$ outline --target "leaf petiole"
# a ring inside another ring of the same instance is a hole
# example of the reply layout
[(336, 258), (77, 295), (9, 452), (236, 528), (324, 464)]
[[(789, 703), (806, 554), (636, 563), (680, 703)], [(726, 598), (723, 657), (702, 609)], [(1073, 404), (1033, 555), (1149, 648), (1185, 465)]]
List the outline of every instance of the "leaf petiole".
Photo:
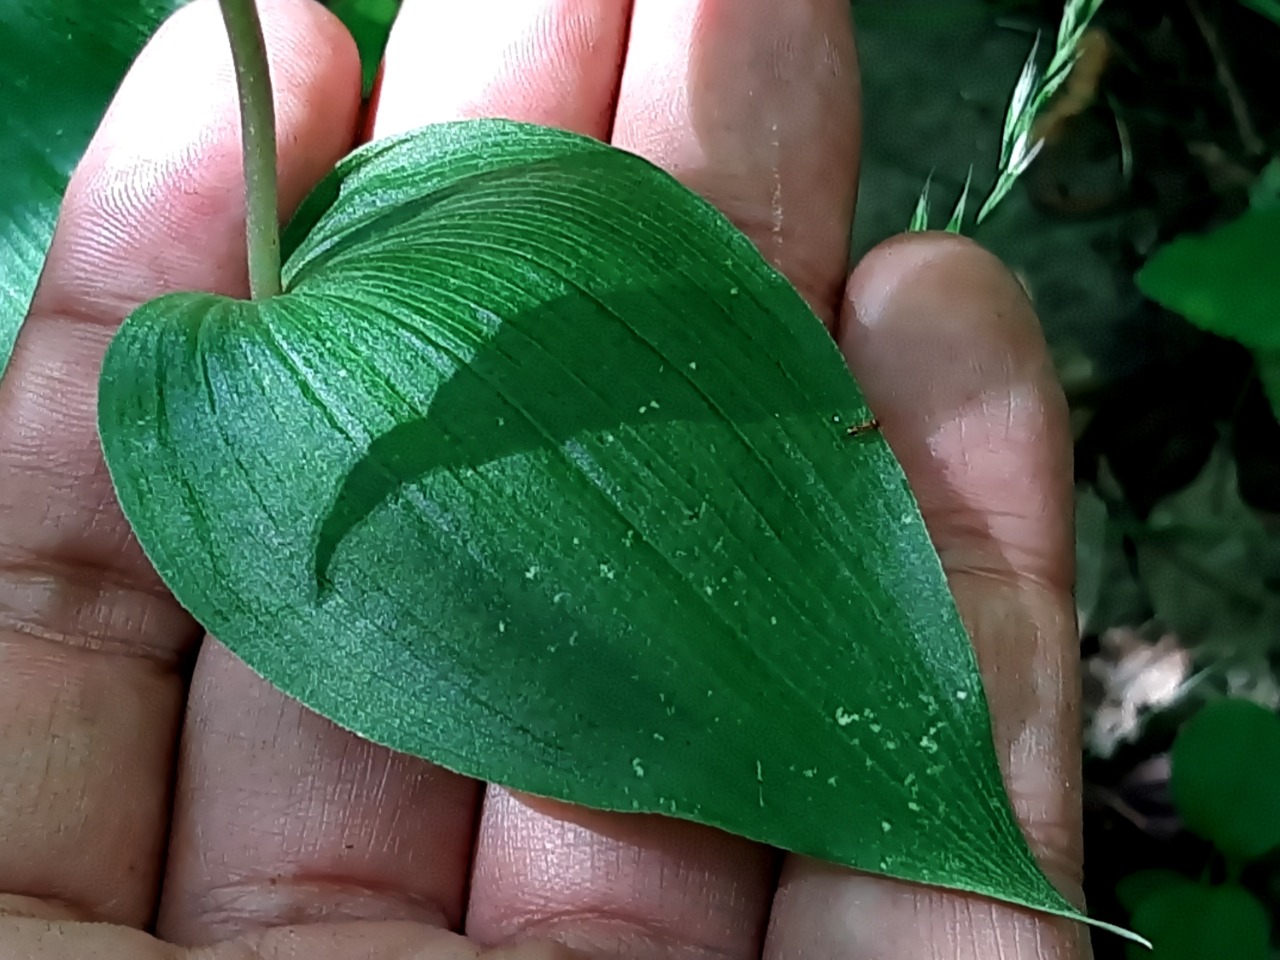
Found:
[(262, 28), (254, 0), (219, 0), (231, 47), (240, 105), (246, 195), (246, 237), (250, 291), (252, 299), (266, 299), (281, 292), (281, 274), (274, 101)]

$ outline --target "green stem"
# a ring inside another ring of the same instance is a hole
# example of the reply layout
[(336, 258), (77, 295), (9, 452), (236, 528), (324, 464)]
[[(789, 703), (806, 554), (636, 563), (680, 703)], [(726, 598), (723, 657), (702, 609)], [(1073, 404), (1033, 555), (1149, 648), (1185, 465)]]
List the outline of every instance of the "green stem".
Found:
[(253, 299), (266, 299), (281, 292), (274, 102), (264, 39), (254, 0), (219, 0), (231, 46), (240, 104), (246, 195), (246, 233), (250, 292)]

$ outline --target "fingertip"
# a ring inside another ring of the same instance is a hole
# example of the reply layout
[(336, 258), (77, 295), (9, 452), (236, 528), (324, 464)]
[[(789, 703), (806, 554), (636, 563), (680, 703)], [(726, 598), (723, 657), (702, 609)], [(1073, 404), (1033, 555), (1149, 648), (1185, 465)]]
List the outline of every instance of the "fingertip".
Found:
[(959, 235), (931, 232), (898, 235), (879, 245), (864, 257), (847, 281), (838, 336), (852, 363), (867, 367), (866, 374), (875, 377), (877, 363), (863, 358), (864, 350), (887, 351), (901, 341), (918, 336), (943, 337), (950, 348), (975, 353), (986, 344), (991, 354), (1004, 354), (1008, 360), (1039, 372), (1046, 357), (1042, 332), (1032, 304), (1022, 283), (997, 257), (971, 239)]
[(1013, 395), (1032, 392), (1048, 417), (1065, 418), (1065, 405), (1036, 312), (1021, 281), (994, 255), (968, 238), (938, 232), (896, 236), (873, 249), (859, 264), (847, 281), (837, 332), (838, 342), (871, 405), (890, 431), (952, 418), (983, 399), (1007, 402)]
[(940, 551), (951, 548), (970, 556), (995, 550), (1000, 561), (1057, 584), (1070, 580), (1072, 454), (1066, 404), (1033, 306), (1020, 281), (999, 259), (971, 240), (948, 234), (926, 233), (898, 236), (878, 246), (863, 259), (848, 280), (837, 335), (843, 353), (913, 485)]
[(385, 137), (431, 123), (487, 117), (497, 117), (567, 129), (601, 139), (608, 137), (630, 15), (630, 0), (469, 0), (463, 3), (411, 2), (404, 3), (391, 32), (370, 115), (372, 136)]

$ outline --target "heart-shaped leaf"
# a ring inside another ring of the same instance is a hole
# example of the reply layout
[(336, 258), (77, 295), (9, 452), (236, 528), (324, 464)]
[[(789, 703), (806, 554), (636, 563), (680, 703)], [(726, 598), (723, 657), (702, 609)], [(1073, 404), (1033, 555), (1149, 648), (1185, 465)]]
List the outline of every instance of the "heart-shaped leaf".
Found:
[(720, 214), (646, 161), (577, 135), (495, 120), (435, 126), (359, 150), (314, 192), (286, 233), (286, 294), (260, 303), (181, 294), (146, 304), (127, 321), (106, 357), (100, 392), (101, 438), (121, 502), (145, 549), (180, 601), (249, 664), (286, 692), (360, 735), (483, 779), (601, 809), (664, 812), (856, 868), (982, 893), (1066, 916), (1078, 915), (1037, 869), (1004, 793), (976, 662), (905, 477), (880, 436), (832, 340), (795, 291)]

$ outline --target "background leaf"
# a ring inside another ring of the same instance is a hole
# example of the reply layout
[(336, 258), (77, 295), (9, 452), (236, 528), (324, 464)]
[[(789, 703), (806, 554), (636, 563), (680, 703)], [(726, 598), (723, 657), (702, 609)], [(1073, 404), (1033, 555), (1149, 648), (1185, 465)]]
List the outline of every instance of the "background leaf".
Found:
[(1280, 272), (1276, 264), (1280, 243), (1280, 207), (1261, 201), (1233, 221), (1205, 235), (1181, 235), (1157, 251), (1137, 274), (1137, 285), (1147, 297), (1180, 314), (1202, 329), (1240, 342), (1254, 351), (1259, 373), (1273, 410), (1280, 419), (1280, 379), (1277, 375), (1277, 358), (1280, 354)]
[(1239, 0), (1243, 5), (1269, 19), (1280, 26), (1280, 0)]
[(1129, 960), (1206, 960), (1215, 956), (1235, 960), (1269, 960), (1269, 917), (1262, 904), (1247, 891), (1237, 886), (1204, 886), (1187, 883), (1169, 885), (1153, 892), (1141, 902), (1134, 916), (1134, 927), (1152, 941), (1153, 951), (1134, 946), (1129, 947)]
[(2, 378), (44, 260), (65, 186), (126, 69), (158, 23), (185, 0), (0, 0), (0, 91), (4, 91), (4, 109), (0, 111), (0, 165), (5, 181), (0, 193), (0, 374)]
[(1224, 444), (1214, 448), (1208, 463), (1192, 483), (1155, 504), (1145, 524), (1132, 531), (1138, 571), (1157, 619), (1203, 653), (1210, 652), (1223, 663), (1254, 663), (1265, 660), (1273, 646), (1280, 617), (1280, 598), (1271, 585), (1280, 577), (1280, 540), (1241, 498), (1236, 465)]
[(259, 304), (184, 294), (147, 304), (125, 324), (106, 357), (99, 399), (103, 445), (122, 505), (149, 555), (180, 601), (252, 666), (291, 695), (361, 735), (476, 777), (602, 809), (664, 812), (870, 871), (977, 892), (1078, 917), (1038, 870), (1004, 795), (975, 657), (902, 471), (877, 433), (847, 434), (870, 415), (832, 340), (798, 295), (718, 212), (642, 159), (571, 134), (497, 121), (441, 125), (363, 148), (306, 200), (284, 238), (287, 294)]
[(362, 64), (364, 97), (368, 97), (375, 81), (392, 25), (399, 11), (402, 0), (327, 0), (326, 4), (347, 26), (357, 44)]
[(1280, 349), (1280, 270), (1276, 270), (1280, 238), (1280, 208), (1251, 208), (1237, 219), (1203, 235), (1187, 235), (1176, 238), (1156, 252), (1136, 275), (1139, 287), (1147, 297), (1180, 314), (1204, 330), (1236, 340), (1252, 348)]
[(1127, 875), (1117, 883), (1116, 890), (1117, 898), (1127, 911), (1134, 913), (1153, 895), (1171, 888), (1194, 886), (1193, 882), (1183, 875), (1167, 869), (1146, 869)]
[(1211, 841), (1228, 856), (1245, 860), (1255, 859), (1280, 844), (1280, 744), (1280, 717), (1256, 704), (1242, 699), (1224, 699), (1205, 706), (1183, 727), (1173, 747), (1170, 786), (1175, 803), (1188, 827)]

